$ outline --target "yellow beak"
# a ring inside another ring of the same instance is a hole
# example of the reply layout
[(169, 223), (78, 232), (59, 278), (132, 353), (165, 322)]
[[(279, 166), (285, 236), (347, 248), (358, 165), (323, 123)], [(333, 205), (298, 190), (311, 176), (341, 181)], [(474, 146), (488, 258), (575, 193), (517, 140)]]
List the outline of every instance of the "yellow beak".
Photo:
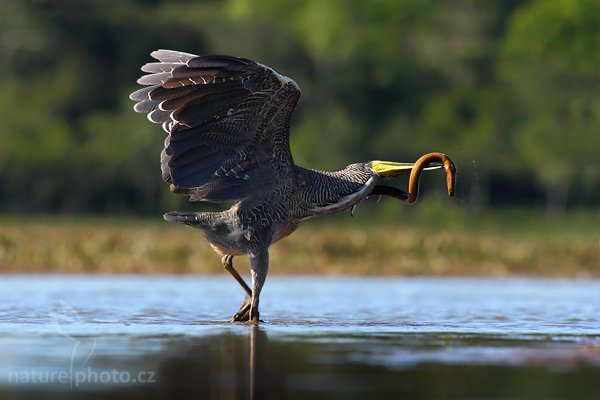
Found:
[[(368, 163), (369, 168), (370, 168), (378, 175), (383, 178), (393, 177), (405, 174), (410, 173), (413, 167), (414, 167), (414, 163), (405, 163), (385, 161), (376, 160)], [(442, 165), (436, 165), (424, 168), (423, 170), (432, 170), (442, 168)]]

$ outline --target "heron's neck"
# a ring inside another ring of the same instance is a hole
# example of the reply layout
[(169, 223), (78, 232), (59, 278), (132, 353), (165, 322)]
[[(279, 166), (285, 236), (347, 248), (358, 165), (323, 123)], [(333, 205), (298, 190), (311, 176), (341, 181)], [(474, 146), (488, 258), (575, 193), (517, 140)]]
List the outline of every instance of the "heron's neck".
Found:
[(376, 179), (373, 173), (366, 171), (356, 169), (349, 166), (343, 169), (332, 171), (321, 171), (303, 168), (299, 168), (297, 176), (299, 181), (299, 194), (305, 202), (306, 206), (307, 218), (316, 216), (336, 213), (349, 208), (361, 201), (367, 194), (371, 192), (376, 183)]

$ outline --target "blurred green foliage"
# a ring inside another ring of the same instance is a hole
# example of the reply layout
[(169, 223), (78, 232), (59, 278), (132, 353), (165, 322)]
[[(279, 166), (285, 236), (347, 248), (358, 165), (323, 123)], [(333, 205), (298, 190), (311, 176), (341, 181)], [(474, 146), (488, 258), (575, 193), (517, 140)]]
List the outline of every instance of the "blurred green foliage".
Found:
[(477, 206), (514, 204), (544, 206), (554, 210), (597, 205), (600, 198), (600, 164), (595, 157), (600, 145), (600, 5), (596, 0), (483, 1), (463, 0), (282, 1), (278, 0), (249, 1), (85, 0), (5, 0), (0, 3), (0, 107), (3, 116), (0, 131), (0, 208), (5, 211), (68, 212), (153, 212), (181, 206), (183, 200), (170, 194), (160, 178), (158, 159), (164, 132), (133, 112), (127, 95), (135, 89), (140, 66), (150, 60), (148, 53), (157, 48), (170, 48), (196, 53), (224, 53), (256, 59), (296, 79), (304, 93), (293, 124), (291, 140), (296, 162), (318, 168), (336, 168), (358, 160), (383, 159), (408, 162), (429, 151), (443, 151), (459, 162), (460, 196)]

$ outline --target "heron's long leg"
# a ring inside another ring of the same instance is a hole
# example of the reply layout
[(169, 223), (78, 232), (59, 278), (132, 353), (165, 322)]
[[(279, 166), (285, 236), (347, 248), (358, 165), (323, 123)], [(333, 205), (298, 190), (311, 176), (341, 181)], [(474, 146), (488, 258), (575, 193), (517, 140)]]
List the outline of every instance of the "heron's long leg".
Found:
[(252, 281), (252, 293), (250, 305), (244, 304), (232, 319), (232, 322), (242, 321), (259, 322), (259, 297), (267, 275), (269, 259), (268, 250), (267, 248), (259, 250), (256, 254), (250, 254), (248, 255), (250, 262)]
[[(243, 279), (235, 269), (232, 262), (234, 256), (230, 255), (225, 255), (222, 259), (222, 263), (225, 269), (235, 278), (245, 291), (250, 298), (252, 297), (252, 291)], [(229, 322), (248, 321), (250, 318), (249, 313), (251, 304), (247, 296), (243, 301), (243, 302), (239, 309)]]
[(264, 248), (259, 250), (256, 254), (249, 254), (250, 267), (252, 280), (252, 294), (249, 321), (255, 323), (259, 323), (259, 297), (267, 275), (269, 266), (269, 257), (268, 248)]
[(242, 287), (245, 291), (251, 298), (252, 295), (252, 291), (243, 279), (235, 269), (232, 262), (234, 256), (230, 255), (225, 255), (222, 259), (222, 263), (224, 267), (237, 281)]

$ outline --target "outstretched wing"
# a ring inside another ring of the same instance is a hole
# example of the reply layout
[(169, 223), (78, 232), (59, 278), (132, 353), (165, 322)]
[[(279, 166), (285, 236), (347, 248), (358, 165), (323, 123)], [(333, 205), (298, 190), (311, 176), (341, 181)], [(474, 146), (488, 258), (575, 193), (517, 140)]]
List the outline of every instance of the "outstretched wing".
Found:
[(260, 194), (271, 191), (291, 170), (293, 162), (289, 147), (289, 129), (291, 118), (300, 97), (300, 90), (294, 81), (263, 65), (247, 59), (216, 55), (201, 56), (170, 50), (157, 50), (150, 55), (159, 61), (144, 65), (141, 70), (148, 73), (139, 79), (138, 83), (147, 86), (131, 94), (130, 98), (138, 102), (134, 107), (135, 112), (146, 113), (151, 122), (160, 123), (168, 134), (161, 156), (161, 167), (164, 180), (171, 183), (173, 192), (188, 194), (191, 200), (218, 202), (241, 200), (255, 193)]

